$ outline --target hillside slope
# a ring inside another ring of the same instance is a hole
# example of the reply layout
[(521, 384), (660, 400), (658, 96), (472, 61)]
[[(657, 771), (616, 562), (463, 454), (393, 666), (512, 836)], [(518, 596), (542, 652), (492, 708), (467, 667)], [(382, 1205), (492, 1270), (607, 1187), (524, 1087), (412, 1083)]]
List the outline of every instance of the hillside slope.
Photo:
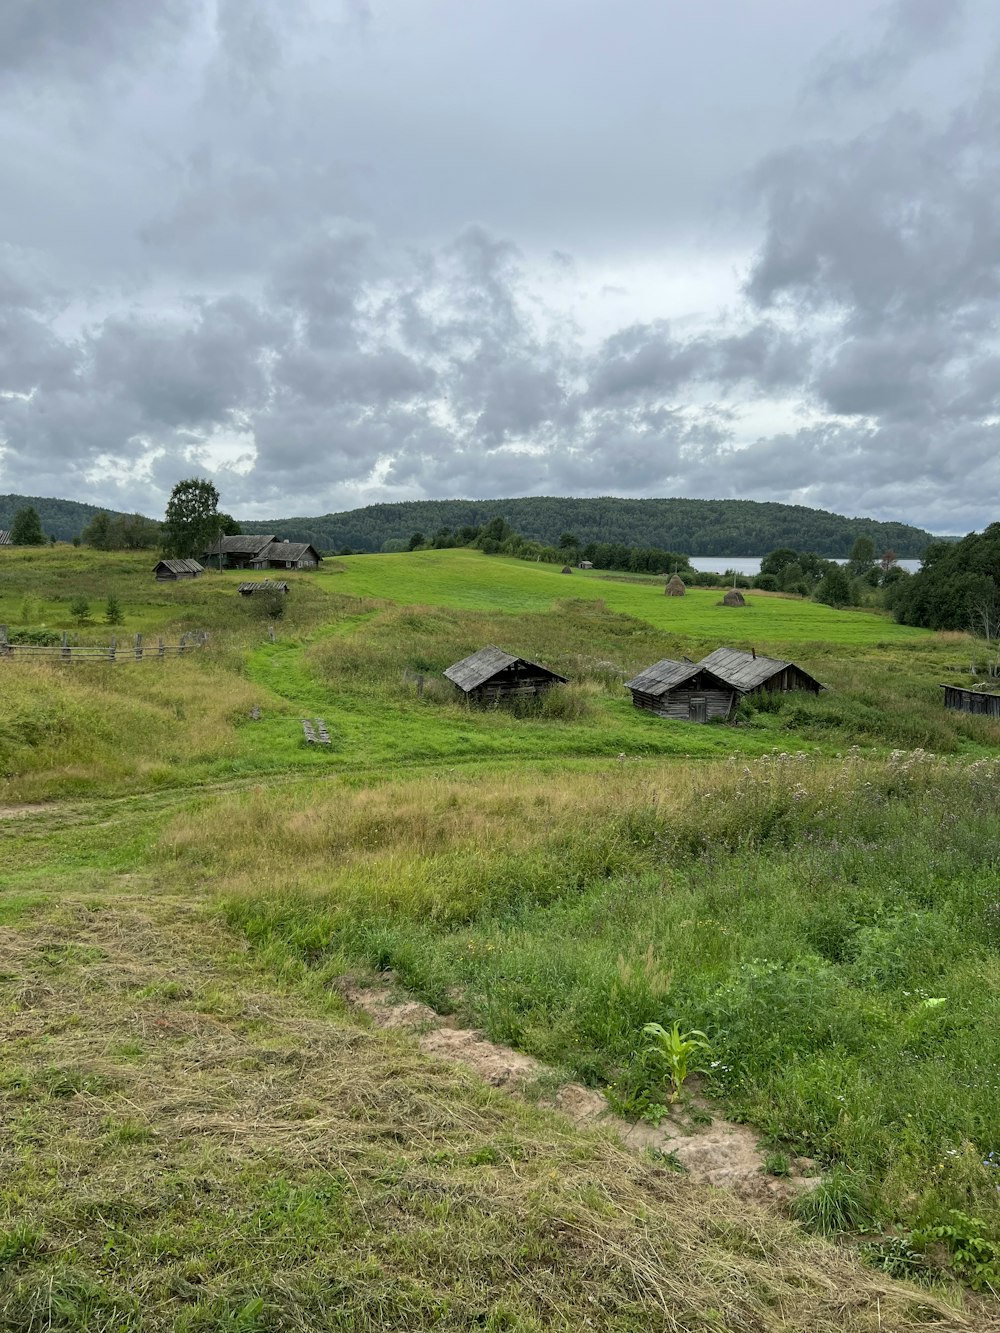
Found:
[(524, 536), (555, 545), (563, 532), (571, 532), (583, 543), (597, 541), (659, 547), (698, 556), (756, 556), (781, 546), (814, 551), (826, 557), (846, 557), (858, 535), (870, 536), (879, 552), (891, 546), (900, 557), (919, 557), (933, 535), (909, 524), (848, 517), (808, 507), (740, 500), (724, 500), (527, 497), (484, 501), (462, 500), (420, 501), (375, 505), (322, 517), (277, 519), (244, 525), (251, 530), (277, 530), (291, 539), (309, 540), (326, 549), (380, 550), (386, 542), (409, 538), (417, 530), (431, 537), (438, 529), (480, 524), (499, 514)]

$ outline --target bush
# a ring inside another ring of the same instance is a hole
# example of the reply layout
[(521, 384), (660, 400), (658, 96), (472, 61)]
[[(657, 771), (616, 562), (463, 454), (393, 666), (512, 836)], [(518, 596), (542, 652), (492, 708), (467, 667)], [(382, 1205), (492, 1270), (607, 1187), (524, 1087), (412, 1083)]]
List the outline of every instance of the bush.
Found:
[(838, 1165), (812, 1190), (797, 1197), (793, 1205), (793, 1215), (807, 1230), (825, 1236), (862, 1232), (869, 1230), (873, 1223), (873, 1212), (869, 1192), (857, 1177)]

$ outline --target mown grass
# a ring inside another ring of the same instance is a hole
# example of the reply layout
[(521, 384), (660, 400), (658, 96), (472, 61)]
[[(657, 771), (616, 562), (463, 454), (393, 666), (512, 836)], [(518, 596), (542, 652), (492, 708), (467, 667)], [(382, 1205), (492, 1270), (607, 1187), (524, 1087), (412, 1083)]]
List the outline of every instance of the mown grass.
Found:
[[(942, 764), (918, 753), (879, 763), (850, 758), (838, 764), (792, 756), (697, 770), (622, 766), (560, 778), (551, 772), (475, 782), (431, 780), (315, 799), (292, 815), (269, 813), (264, 799), (243, 797), (172, 826), (162, 853), (182, 876), (203, 865), (226, 884), (227, 918), (273, 959), (334, 973), (359, 964), (393, 971), (425, 1000), (591, 1082), (614, 1084), (625, 1109), (642, 1110), (641, 1028), (649, 1020), (705, 1029), (714, 1044), (707, 1085), (731, 1113), (762, 1128), (775, 1150), (809, 1154), (850, 1172), (869, 1195), (881, 1225), (927, 1226), (959, 1207), (983, 1217), (1000, 1242), (997, 1168), (990, 1163), (1000, 1140), (1000, 1035), (995, 1020), (1000, 989), (1000, 842), (994, 761)], [(253, 887), (286, 867), (280, 901)]]

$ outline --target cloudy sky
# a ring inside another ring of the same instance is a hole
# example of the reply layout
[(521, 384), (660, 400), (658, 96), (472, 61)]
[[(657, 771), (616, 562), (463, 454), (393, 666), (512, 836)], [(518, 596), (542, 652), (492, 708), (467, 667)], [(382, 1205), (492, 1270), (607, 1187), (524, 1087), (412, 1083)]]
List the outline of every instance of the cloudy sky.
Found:
[(996, 519), (1000, 480), (1000, 7), (995, 0), (841, 0), (836, 6), (785, 0), (45, 0), (0, 0), (0, 491), (60, 496), (160, 514), (172, 483), (194, 473), (214, 478), (225, 509), (247, 518), (322, 513), (380, 500), (537, 494), (728, 497), (782, 500), (962, 532)]

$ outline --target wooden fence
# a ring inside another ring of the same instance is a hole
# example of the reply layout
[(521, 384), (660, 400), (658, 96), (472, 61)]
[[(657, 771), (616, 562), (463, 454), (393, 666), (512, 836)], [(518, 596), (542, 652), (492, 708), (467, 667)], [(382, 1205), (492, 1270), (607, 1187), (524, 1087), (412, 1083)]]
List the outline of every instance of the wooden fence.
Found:
[(0, 625), (0, 658), (80, 662), (89, 661), (129, 662), (180, 656), (196, 651), (208, 640), (203, 631), (183, 635), (177, 644), (169, 644), (159, 637), (155, 644), (144, 644), (142, 635), (138, 634), (129, 642), (119, 643), (116, 637), (112, 637), (109, 646), (71, 645), (68, 641), (68, 636), (63, 633), (61, 645), (18, 644), (9, 642), (7, 627)]

